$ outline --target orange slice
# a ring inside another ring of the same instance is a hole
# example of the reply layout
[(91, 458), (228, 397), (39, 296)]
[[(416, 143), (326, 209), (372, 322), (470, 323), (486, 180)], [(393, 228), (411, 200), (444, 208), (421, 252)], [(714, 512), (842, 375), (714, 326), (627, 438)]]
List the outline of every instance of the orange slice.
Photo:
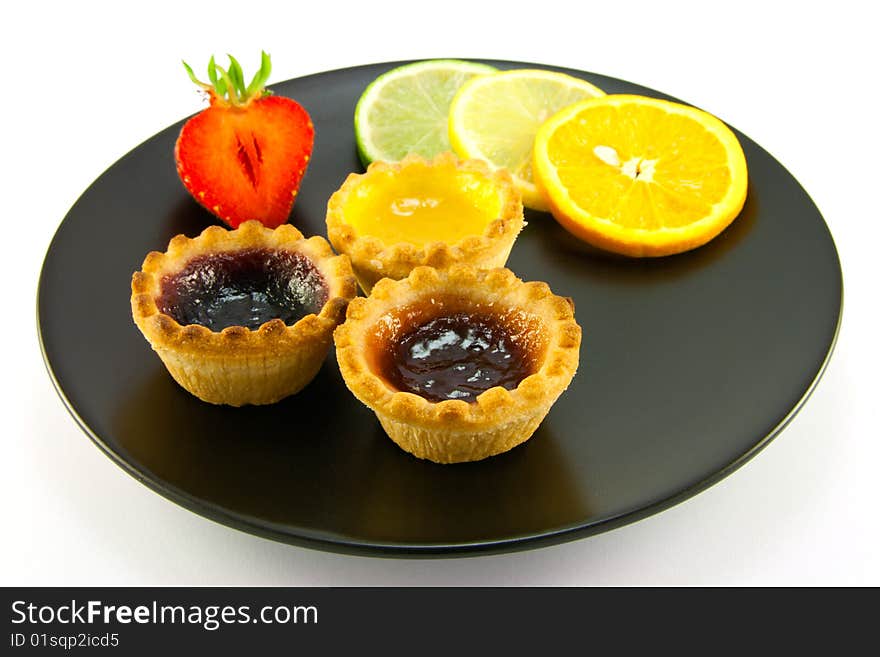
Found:
[(584, 100), (560, 111), (544, 123), (537, 133), (533, 155), (533, 173), (557, 221), (573, 235), (600, 248), (634, 257), (669, 255), (693, 249), (713, 239), (737, 217), (746, 199), (747, 169), (743, 151), (735, 135), (723, 122), (708, 113), (686, 105), (635, 95), (611, 95)]

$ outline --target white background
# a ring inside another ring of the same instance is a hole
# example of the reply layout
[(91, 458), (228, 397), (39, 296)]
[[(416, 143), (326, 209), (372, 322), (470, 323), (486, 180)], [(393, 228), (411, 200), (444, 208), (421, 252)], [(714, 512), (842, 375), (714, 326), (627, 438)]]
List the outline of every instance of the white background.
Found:
[[(0, 128), (3, 244), (2, 400), (0, 585), (163, 585), (880, 585), (880, 526), (878, 474), (880, 451), (876, 421), (878, 366), (878, 269), (880, 166), (877, 25), (862, 2), (818, 3), (727, 2), (439, 2), (277, 3), (94, 3), (9, 2), (2, 11)], [(179, 64), (182, 58), (202, 69), (210, 54), (235, 53), (250, 74), (262, 47), (273, 55), (273, 81), (366, 62), (437, 57), (486, 57), (552, 64), (607, 74), (661, 90), (713, 112), (758, 142), (783, 163), (810, 193), (833, 233), (843, 265), (847, 305), (835, 355), (811, 399), (787, 429), (751, 462), (705, 493), (644, 521), (595, 537), (523, 553), (444, 560), (396, 560), (337, 555), (276, 543), (232, 530), (184, 510), (147, 489), (110, 462), (76, 426), (55, 394), (39, 354), (34, 317), (37, 279), (44, 253), (57, 227), (78, 196), (114, 161), (161, 129), (200, 108), (200, 100)]]

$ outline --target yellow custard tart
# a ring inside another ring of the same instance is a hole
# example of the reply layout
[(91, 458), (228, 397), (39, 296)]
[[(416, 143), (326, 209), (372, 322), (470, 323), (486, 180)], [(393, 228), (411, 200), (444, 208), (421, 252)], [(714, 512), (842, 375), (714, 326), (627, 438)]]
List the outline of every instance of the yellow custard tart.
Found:
[(348, 257), (334, 255), (327, 241), (320, 237), (305, 238), (290, 224), (271, 229), (249, 220), (233, 231), (212, 225), (192, 240), (180, 234), (171, 240), (165, 253), (148, 253), (141, 270), (133, 274), (131, 304), (134, 321), (173, 377), (185, 389), (206, 402), (236, 406), (273, 403), (303, 389), (318, 372), (332, 343), (332, 332), (342, 320), (348, 303), (358, 292)]
[(348, 307), (346, 321), (334, 331), (337, 359), (345, 384), (360, 401), (373, 410), (388, 436), (405, 451), (440, 464), (479, 460), (509, 450), (530, 438), (572, 379), (578, 366), (581, 335), (571, 300), (554, 295), (545, 282), (522, 282), (508, 269), (482, 270), (462, 264), (445, 270), (417, 266), (403, 281), (387, 279), (378, 282), (368, 298), (355, 298)]
[(483, 268), (503, 267), (524, 224), (521, 198), (507, 170), (492, 171), (485, 162), (477, 160), (460, 160), (450, 153), (444, 153), (430, 160), (411, 154), (398, 163), (373, 162), (364, 174), (350, 174), (342, 186), (329, 199), (326, 218), (329, 240), (337, 251), (350, 256), (355, 274), (362, 288), (369, 293), (375, 283), (382, 278), (403, 279), (415, 267), (424, 265), (442, 269), (461, 262)]

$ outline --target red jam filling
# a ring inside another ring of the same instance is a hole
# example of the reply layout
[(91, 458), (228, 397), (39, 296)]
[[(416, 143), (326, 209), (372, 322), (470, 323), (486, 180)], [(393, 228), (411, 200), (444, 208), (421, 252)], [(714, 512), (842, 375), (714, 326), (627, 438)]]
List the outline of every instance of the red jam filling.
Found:
[(160, 311), (169, 315), (182, 325), (199, 324), (217, 332), (231, 326), (243, 326), (250, 329), (256, 329), (269, 320), (279, 318), (290, 326), (308, 314), (320, 312), (328, 297), (328, 289), (325, 281), (310, 259), (298, 253), (271, 249), (248, 249), (234, 252), (211, 254), (194, 258), (180, 271), (164, 277), (161, 283), (161, 294), (156, 303)]
[(521, 381), (535, 371), (536, 354), (533, 322), (525, 321), (521, 314), (507, 317), (500, 317), (481, 309), (440, 314), (434, 317), (420, 318), (407, 326), (406, 318), (397, 318), (398, 330), (387, 337), (376, 351), (376, 364), (381, 375), (395, 389), (416, 394), (432, 402), (454, 399), (472, 402), (483, 392), (497, 386), (510, 390), (515, 389)]

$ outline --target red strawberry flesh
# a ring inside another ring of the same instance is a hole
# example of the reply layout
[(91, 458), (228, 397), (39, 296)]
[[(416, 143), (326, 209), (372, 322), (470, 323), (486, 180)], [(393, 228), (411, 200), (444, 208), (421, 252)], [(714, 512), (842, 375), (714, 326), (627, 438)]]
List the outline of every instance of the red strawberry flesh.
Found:
[(244, 108), (216, 105), (208, 108), (186, 123), (177, 141), (176, 157), (179, 174), (188, 190), (207, 209), (234, 228), (247, 219), (256, 219), (273, 228), (287, 221), (297, 191), (310, 157), (314, 136), (313, 124), (305, 110), (292, 99), (278, 96), (266, 96), (253, 101)]

